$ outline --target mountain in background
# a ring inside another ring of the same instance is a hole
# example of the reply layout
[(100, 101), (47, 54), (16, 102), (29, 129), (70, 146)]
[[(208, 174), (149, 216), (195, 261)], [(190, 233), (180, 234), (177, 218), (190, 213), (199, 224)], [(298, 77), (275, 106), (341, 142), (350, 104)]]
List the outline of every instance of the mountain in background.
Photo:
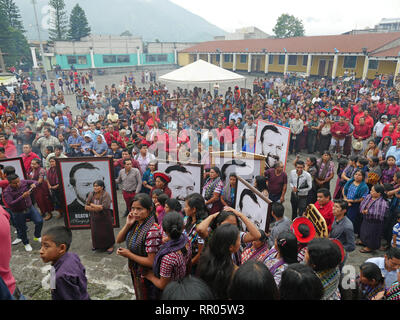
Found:
[[(119, 35), (124, 31), (129, 30), (133, 36), (141, 36), (144, 41), (154, 41), (157, 39), (161, 41), (196, 42), (208, 41), (213, 40), (213, 36), (226, 35), (225, 31), (211, 24), (204, 19), (175, 4), (168, 0), (79, 0), (65, 0), (68, 18), (73, 7), (78, 3), (84, 9), (90, 25), (93, 34), (100, 35)], [(38, 39), (35, 23), (33, 7), (31, 0), (14, 0), (19, 7), (28, 39)], [(37, 6), (39, 25), (43, 25), (46, 20), (46, 7), (48, 4), (48, 0), (36, 0)], [(41, 27), (41, 35), (42, 39), (48, 39), (48, 33)]]

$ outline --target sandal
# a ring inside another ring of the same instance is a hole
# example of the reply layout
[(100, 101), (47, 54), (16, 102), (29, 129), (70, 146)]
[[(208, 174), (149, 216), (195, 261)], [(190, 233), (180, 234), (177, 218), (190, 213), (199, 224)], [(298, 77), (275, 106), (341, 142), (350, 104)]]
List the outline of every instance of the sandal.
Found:
[(114, 251), (114, 246), (111, 250), (109, 249), (106, 250), (106, 251), (108, 254), (112, 254)]
[(360, 249), (359, 252), (364, 253), (371, 253), (375, 251), (373, 250), (367, 250), (364, 248), (362, 249)]
[(44, 216), (43, 220), (46, 221), (50, 220), (52, 217), (52, 213), (48, 213)]

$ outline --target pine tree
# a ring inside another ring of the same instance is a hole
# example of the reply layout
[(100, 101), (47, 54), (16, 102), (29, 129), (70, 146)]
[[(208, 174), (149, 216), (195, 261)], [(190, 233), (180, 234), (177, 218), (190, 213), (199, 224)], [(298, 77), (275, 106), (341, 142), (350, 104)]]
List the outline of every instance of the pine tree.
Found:
[(68, 38), (71, 40), (76, 41), (80, 41), (81, 38), (85, 37), (90, 35), (91, 29), (88, 23), (88, 21), (85, 12), (79, 5), (80, 4), (76, 4), (76, 6), (72, 9), (70, 17), (69, 25)]
[(50, 41), (54, 41), (65, 40), (67, 39), (67, 35), (68, 23), (64, 0), (49, 0), (49, 5), (52, 9), (52, 16), (50, 22), (51, 27), (49, 30), (49, 37)]
[(0, 0), (0, 6), (5, 14), (6, 18), (8, 21), (9, 26), (23, 33), (25, 33), (21, 16), (19, 9), (13, 0)]
[(30, 65), (32, 64), (29, 46), (26, 38), (22, 31), (16, 28), (18, 25), (11, 26), (7, 9), (3, 1), (0, 4), (0, 47), (2, 51), (6, 67), (16, 66), (20, 66), (20, 64), (25, 64)]

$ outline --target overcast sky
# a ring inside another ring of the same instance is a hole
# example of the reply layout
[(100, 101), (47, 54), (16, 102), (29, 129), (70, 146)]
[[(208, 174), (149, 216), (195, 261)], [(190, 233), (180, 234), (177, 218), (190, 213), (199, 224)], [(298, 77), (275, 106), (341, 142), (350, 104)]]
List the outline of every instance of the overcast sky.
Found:
[(381, 18), (400, 18), (400, 0), (334, 0), (330, 1), (320, 0), (308, 0), (304, 1), (294, 0), (271, 1), (267, 0), (171, 0), (171, 1), (202, 17), (211, 23), (219, 27), (228, 32), (234, 32), (235, 29), (250, 26), (254, 26), (269, 34), (273, 34), (273, 29), (279, 16), (284, 13), (290, 14), (302, 20), (305, 28), (306, 35), (319, 35), (340, 34), (353, 29), (363, 29), (367, 27), (373, 27), (380, 22)]

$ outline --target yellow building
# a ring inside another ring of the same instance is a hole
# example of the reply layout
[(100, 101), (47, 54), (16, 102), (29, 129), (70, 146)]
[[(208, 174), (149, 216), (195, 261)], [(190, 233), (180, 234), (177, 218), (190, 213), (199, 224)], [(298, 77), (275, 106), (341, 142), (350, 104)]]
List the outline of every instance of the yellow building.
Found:
[(300, 37), (282, 39), (270, 39), (225, 40), (205, 42), (178, 52), (178, 65), (183, 66), (200, 59), (204, 60), (224, 68), (234, 71), (239, 71), (263, 73), (278, 73), (285, 74), (289, 72), (302, 73), (306, 76), (320, 76), (334, 79), (354, 72), (357, 78), (367, 79), (374, 79), (376, 74), (399, 74), (400, 66), (400, 32), (347, 35)]

